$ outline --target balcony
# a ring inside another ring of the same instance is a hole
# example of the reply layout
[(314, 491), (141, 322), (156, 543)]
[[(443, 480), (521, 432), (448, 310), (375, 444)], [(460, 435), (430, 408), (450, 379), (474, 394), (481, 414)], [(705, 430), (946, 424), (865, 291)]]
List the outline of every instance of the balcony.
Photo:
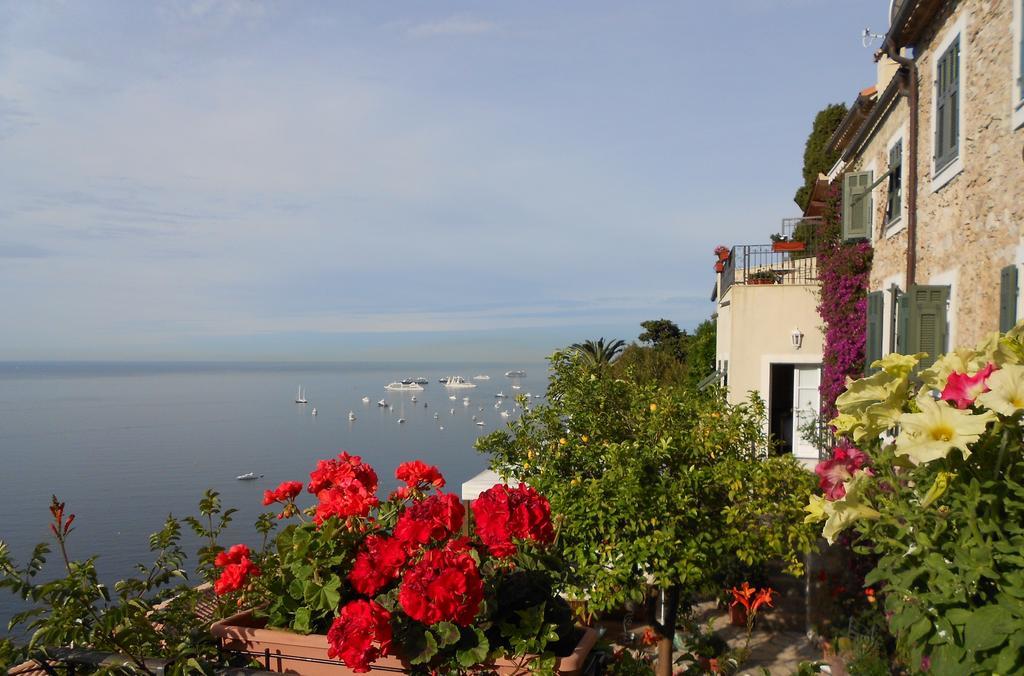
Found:
[(821, 218), (802, 218), (782, 219), (782, 240), (770, 244), (738, 245), (731, 249), (729, 258), (724, 262), (718, 298), (723, 298), (732, 284), (757, 285), (818, 285), (816, 262), (817, 247), (814, 235)]

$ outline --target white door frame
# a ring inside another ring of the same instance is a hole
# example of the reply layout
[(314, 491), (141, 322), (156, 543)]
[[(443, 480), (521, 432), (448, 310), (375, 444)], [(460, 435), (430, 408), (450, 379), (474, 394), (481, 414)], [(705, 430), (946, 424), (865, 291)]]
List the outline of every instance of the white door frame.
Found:
[[(816, 365), (820, 368), (823, 362), (823, 355), (819, 353), (806, 353), (795, 351), (790, 353), (776, 354), (766, 354), (761, 356), (760, 369), (760, 383), (759, 394), (765, 402), (769, 412), (771, 407), (770, 394), (770, 380), (771, 368), (773, 364), (788, 365)], [(763, 430), (766, 436), (770, 433), (770, 423), (766, 414)], [(794, 450), (796, 443), (796, 439), (794, 439)]]

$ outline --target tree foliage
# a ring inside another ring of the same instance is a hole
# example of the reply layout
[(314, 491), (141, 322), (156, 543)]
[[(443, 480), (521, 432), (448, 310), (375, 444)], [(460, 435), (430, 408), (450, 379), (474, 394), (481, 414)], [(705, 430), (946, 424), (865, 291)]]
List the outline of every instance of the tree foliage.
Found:
[(847, 106), (842, 103), (828, 105), (817, 113), (814, 119), (811, 132), (806, 142), (803, 159), (803, 183), (796, 192), (794, 200), (801, 209), (805, 208), (815, 182), (819, 174), (828, 172), (838, 158), (838, 153), (828, 151), (828, 141), (836, 129), (848, 112)]
[(625, 347), (625, 341), (618, 339), (605, 343), (605, 339), (602, 337), (596, 341), (588, 339), (582, 343), (574, 343), (569, 350), (579, 355), (581, 359), (593, 367), (603, 367), (611, 364), (618, 357)]
[(671, 320), (659, 319), (640, 323), (645, 330), (638, 339), (651, 345), (632, 344), (626, 347), (621, 356), (616, 361), (612, 370), (619, 378), (630, 378), (643, 382), (670, 386), (685, 385), (696, 387), (697, 383), (712, 372), (715, 367), (716, 326), (714, 321), (708, 319), (700, 323), (692, 335), (681, 329)]
[(643, 597), (649, 585), (693, 592), (717, 587), (726, 571), (780, 558), (793, 572), (800, 569), (798, 553), (810, 545), (810, 532), (802, 523), (802, 510), (815, 482), (791, 457), (762, 457), (757, 451), (764, 448), (763, 405), (758, 399), (740, 406), (729, 405), (720, 391), (711, 391), (702, 396), (684, 387), (669, 388), (593, 372), (570, 353), (556, 353), (551, 359), (552, 371), (547, 403), (529, 411), (513, 424), (478, 440), (476, 448), (491, 455), (493, 467), (503, 475), (523, 480), (546, 494), (561, 519), (558, 542), (562, 558), (571, 569), (567, 590), (599, 612)]

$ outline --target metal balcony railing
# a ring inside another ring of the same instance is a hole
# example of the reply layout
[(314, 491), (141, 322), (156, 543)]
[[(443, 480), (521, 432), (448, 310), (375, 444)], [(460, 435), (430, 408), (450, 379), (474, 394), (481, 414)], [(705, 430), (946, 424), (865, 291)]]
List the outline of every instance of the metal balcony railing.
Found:
[(818, 283), (816, 260), (817, 249), (815, 235), (820, 218), (794, 218), (782, 220), (781, 238), (771, 244), (743, 245), (734, 246), (723, 266), (721, 286), (719, 298), (723, 298), (732, 284), (757, 285), (810, 285)]

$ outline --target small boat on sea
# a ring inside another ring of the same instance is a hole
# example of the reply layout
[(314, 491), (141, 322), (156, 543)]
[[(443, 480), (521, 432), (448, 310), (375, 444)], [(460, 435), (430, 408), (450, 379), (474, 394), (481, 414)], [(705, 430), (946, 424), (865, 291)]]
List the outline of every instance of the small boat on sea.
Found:
[(447, 377), (441, 377), (443, 378), (439, 378), (438, 381), (439, 383), (443, 384), (447, 383), (448, 379)]
[(263, 475), (257, 475), (253, 472), (249, 472), (244, 474), (236, 476), (236, 479), (242, 481), (252, 481), (263, 477)]
[(435, 413), (433, 417), (434, 419), (438, 419), (439, 418), (439, 414), (437, 413)]
[(515, 384), (511, 385), (512, 389), (517, 390), (521, 389), (521, 385)]
[(312, 408), (311, 414), (312, 416), (316, 416), (317, 414), (317, 410), (314, 406), (314, 408)]
[(521, 370), (512, 370), (505, 373), (506, 376), (512, 378), (521, 378), (526, 376), (526, 372)]
[(494, 395), (495, 398), (502, 399), (507, 398), (507, 395), (505, 394), (501, 391), (500, 391)]
[(412, 379), (413, 383), (417, 384), (424, 385), (429, 383), (429, 379), (422, 377), (419, 377)]
[(474, 383), (466, 381), (462, 376), (451, 376), (446, 379), (445, 386), (447, 388), (475, 388), (476, 386)]
[(504, 410), (500, 412), (500, 415), (505, 418), (509, 417), (510, 415), (509, 411), (505, 410)]
[(402, 381), (400, 382), (392, 382), (385, 386), (385, 390), (400, 391), (421, 391), (425, 389), (421, 385), (408, 381)]
[(397, 421), (400, 424), (402, 424), (406, 422), (407, 421), (403, 418), (398, 418)]
[(417, 398), (414, 394), (411, 398), (411, 402), (417, 402)]
[(481, 381), (490, 380), (490, 376), (485, 374), (477, 374), (471, 379)]
[(384, 399), (382, 399), (377, 402), (377, 406), (386, 408), (390, 406), (389, 405), (388, 402)]
[(295, 403), (300, 404), (307, 404), (308, 402), (305, 395), (304, 389), (300, 386), (297, 394), (295, 399)]
[(482, 420), (478, 421), (476, 423), (477, 426), (484, 426), (485, 424), (486, 423)]
[(451, 400), (456, 400), (457, 398), (457, 396), (455, 395), (450, 395), (448, 398)]
[(353, 411), (350, 410), (348, 414), (348, 420), (350, 421), (354, 421), (357, 419), (356, 416)]
[(364, 403), (368, 403), (370, 402), (370, 398), (368, 396), (364, 396), (361, 401)]

